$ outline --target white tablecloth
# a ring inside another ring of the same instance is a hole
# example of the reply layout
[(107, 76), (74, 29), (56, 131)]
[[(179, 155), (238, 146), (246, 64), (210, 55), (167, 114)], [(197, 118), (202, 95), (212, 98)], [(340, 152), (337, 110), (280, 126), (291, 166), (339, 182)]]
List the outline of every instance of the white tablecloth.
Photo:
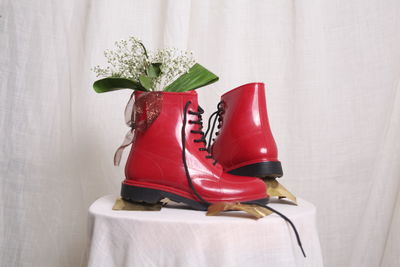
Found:
[(181, 267), (203, 266), (228, 267), (285, 266), (291, 267), (298, 266), (323, 266), (319, 240), (316, 227), (316, 210), (313, 204), (300, 199), (299, 206), (283, 204), (276, 202), (269, 205), (290, 218), (298, 229), (307, 257), (303, 258), (293, 232), (288, 223), (275, 214), (270, 215), (258, 220), (252, 219), (242, 212), (233, 212), (225, 213), (221, 216), (205, 216), (205, 212), (179, 208), (164, 208), (160, 211), (115, 211), (111, 209), (117, 196), (105, 196), (94, 202), (89, 209), (90, 223), (90, 245), (88, 266), (136, 266), (141, 267), (160, 266)]

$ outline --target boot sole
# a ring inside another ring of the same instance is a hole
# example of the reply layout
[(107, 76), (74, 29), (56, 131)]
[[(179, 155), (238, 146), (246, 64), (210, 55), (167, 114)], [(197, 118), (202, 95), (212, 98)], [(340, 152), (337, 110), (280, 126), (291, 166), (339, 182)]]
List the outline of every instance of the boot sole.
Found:
[[(179, 195), (164, 191), (160, 190), (129, 185), (122, 183), (121, 192), (121, 197), (126, 200), (130, 201), (139, 202), (143, 202), (151, 204), (159, 203), (161, 199), (167, 198), (175, 202), (179, 203), (183, 203), (187, 205), (196, 210), (200, 210), (204, 211), (208, 209), (208, 204), (196, 201)], [(267, 205), (269, 198), (261, 199), (243, 202), (241, 203), (252, 204), (256, 204)]]
[(278, 178), (283, 176), (282, 166), (280, 161), (271, 161), (267, 162), (261, 162), (244, 166), (241, 167), (227, 172), (234, 175), (245, 176), (259, 177), (266, 178)]

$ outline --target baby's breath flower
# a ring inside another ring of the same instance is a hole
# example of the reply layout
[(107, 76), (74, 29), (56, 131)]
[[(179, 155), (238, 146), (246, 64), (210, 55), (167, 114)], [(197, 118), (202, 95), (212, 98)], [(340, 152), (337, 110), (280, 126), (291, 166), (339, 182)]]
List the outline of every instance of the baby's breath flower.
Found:
[(158, 91), (161, 90), (180, 76), (185, 73), (195, 64), (195, 60), (192, 52), (185, 51), (181, 51), (175, 48), (167, 48), (165, 49), (159, 49), (155, 54), (150, 54), (151, 62), (156, 62), (161, 63), (161, 75), (155, 80), (154, 85), (154, 89)]
[(100, 66), (95, 66), (92, 70), (96, 73), (98, 77), (117, 77), (124, 78), (139, 82), (139, 77), (142, 75), (146, 75), (146, 68), (152, 63), (161, 63), (161, 74), (154, 81), (151, 90), (157, 91), (161, 91), (168, 85), (180, 76), (185, 73), (196, 63), (192, 52), (182, 51), (175, 48), (160, 49), (153, 53), (151, 52), (147, 53), (141, 41), (135, 37), (131, 37), (127, 40), (123, 40), (115, 42), (116, 50), (107, 50), (103, 53), (109, 65), (105, 68), (101, 68)]
[(134, 37), (131, 37), (127, 40), (123, 40), (115, 42), (116, 50), (107, 50), (103, 53), (106, 58), (109, 66), (105, 68), (101, 68), (100, 66), (96, 66), (92, 69), (98, 76), (109, 77), (120, 77), (130, 79), (135, 81), (139, 79), (139, 76), (145, 73), (146, 66), (148, 65), (148, 60), (140, 40)]

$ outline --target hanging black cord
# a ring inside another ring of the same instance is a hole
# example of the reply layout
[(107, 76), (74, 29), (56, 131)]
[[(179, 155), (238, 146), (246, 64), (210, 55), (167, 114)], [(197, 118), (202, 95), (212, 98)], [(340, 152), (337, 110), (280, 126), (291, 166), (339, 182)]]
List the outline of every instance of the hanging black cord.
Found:
[(183, 122), (181, 133), (182, 151), (182, 159), (184, 167), (187, 180), (188, 183), (194, 194), (205, 204), (209, 205), (212, 204), (203, 199), (201, 195), (198, 193), (193, 184), (190, 175), (187, 165), (186, 158), (186, 130), (187, 112), (188, 108), (192, 101), (188, 101), (184, 107)]
[(299, 246), (304, 257), (306, 257), (306, 255), (301, 242), (299, 234), (295, 226), (291, 220), (287, 217), (281, 213), (274, 209), (266, 205), (256, 204), (257, 205), (261, 207), (266, 208), (271, 211), (275, 213), (285, 220), (285, 221), (289, 223), (293, 230), (295, 234), (297, 240), (298, 246)]

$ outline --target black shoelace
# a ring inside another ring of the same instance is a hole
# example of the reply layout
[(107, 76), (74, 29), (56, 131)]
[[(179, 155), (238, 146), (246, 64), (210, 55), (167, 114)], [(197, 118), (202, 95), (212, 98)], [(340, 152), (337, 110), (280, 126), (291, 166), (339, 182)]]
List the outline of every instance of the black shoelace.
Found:
[[(202, 131), (202, 120), (201, 115), (204, 111), (198, 106), (198, 112), (188, 111), (188, 108), (192, 101), (188, 101), (185, 106), (184, 109), (183, 119), (183, 123), (181, 131), (182, 153), (182, 159), (184, 167), (187, 180), (188, 183), (193, 192), (197, 197), (199, 199), (208, 206), (212, 203), (207, 202), (197, 191), (194, 186), (191, 179), (186, 160), (186, 132), (187, 114), (196, 115), (198, 116), (199, 120), (195, 121), (190, 120), (188, 123), (191, 124), (199, 124), (199, 130), (191, 130), (191, 133), (200, 134), (202, 138), (198, 139), (195, 139), (194, 142), (200, 142), (204, 143), (204, 147), (198, 149), (201, 151), (207, 151), (206, 144), (206, 140)], [(206, 158), (212, 159), (212, 156), (207, 153)], [(216, 161), (214, 160), (213, 164), (215, 165)]]
[[(187, 181), (190, 187), (193, 192), (201, 202), (207, 206), (212, 205), (207, 201), (198, 193), (193, 184), (188, 168), (186, 160), (186, 129), (185, 131), (187, 120), (187, 114), (196, 115), (199, 117), (199, 121), (189, 121), (189, 123), (200, 124), (199, 130), (192, 130), (191, 132), (196, 134), (200, 134), (202, 138), (193, 140), (196, 142), (202, 142), (206, 145), (205, 135), (202, 131), (202, 122), (201, 115), (204, 111), (198, 106), (198, 112), (188, 111), (189, 105), (192, 103), (189, 101), (185, 104), (183, 118), (183, 123), (181, 131), (182, 153), (182, 159), (185, 171)], [(259, 204), (255, 204), (259, 206), (267, 209), (275, 213), (287, 222), (289, 223), (295, 234), (297, 241), (298, 245), (300, 248), (304, 257), (306, 257), (300, 238), (299, 234), (295, 226), (291, 220), (287, 217), (281, 213), (270, 207), (266, 205)], [(208, 154), (206, 157), (208, 158), (212, 158), (212, 156)], [(208, 150), (204, 147), (204, 151)], [(217, 111), (213, 113), (217, 113)]]
[[(211, 142), (215, 139), (212, 139), (215, 127), (217, 120), (219, 121), (217, 128), (220, 129), (221, 127), (222, 120), (221, 116), (223, 111), (222, 104), (222, 102), (219, 102), (217, 106), (217, 111), (213, 112), (209, 118), (208, 123), (207, 129), (205, 134), (205, 138), (207, 138), (207, 135), (210, 134), (207, 147), (207, 149), (211, 154)], [(213, 123), (211, 125), (211, 121), (214, 116), (215, 116)], [(219, 132), (214, 133), (218, 136)]]
[[(197, 124), (199, 125), (199, 129), (197, 130), (191, 130), (191, 133), (198, 134), (201, 136), (200, 139), (194, 139), (194, 142), (199, 143), (203, 143), (205, 147), (201, 147), (200, 146), (199, 151), (206, 151), (207, 153), (206, 157), (204, 158), (213, 159), (212, 155), (211, 155), (206, 147), (207, 142), (205, 137), (205, 133), (201, 130), (203, 129), (202, 115), (204, 112), (204, 111), (199, 105), (198, 107), (198, 111), (196, 112), (192, 111), (188, 111), (189, 114), (192, 115), (196, 115), (198, 118), (198, 120), (192, 121), (194, 120), (189, 120), (188, 123), (191, 124)], [(213, 164), (214, 165), (218, 162), (214, 159)]]

